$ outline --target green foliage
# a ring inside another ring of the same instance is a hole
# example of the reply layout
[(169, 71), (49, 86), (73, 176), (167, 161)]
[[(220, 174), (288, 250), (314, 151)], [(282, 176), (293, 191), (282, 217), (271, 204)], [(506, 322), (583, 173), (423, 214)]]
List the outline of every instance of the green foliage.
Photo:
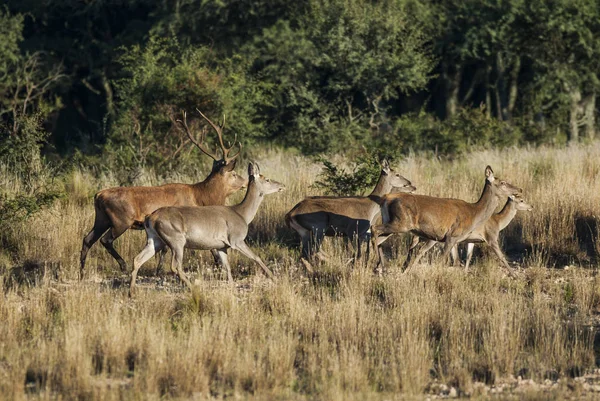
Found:
[[(190, 162), (208, 164), (210, 160), (196, 152), (189, 153), (193, 148), (175, 120), (182, 119), (182, 112), (186, 110), (189, 126), (196, 132), (206, 125), (196, 111), (196, 107), (216, 123), (222, 116), (226, 116), (225, 140), (232, 140), (236, 136), (246, 143), (263, 134), (261, 122), (255, 122), (255, 105), (260, 104), (262, 93), (260, 85), (255, 85), (245, 74), (242, 61), (239, 57), (218, 62), (211, 48), (204, 47), (182, 48), (176, 39), (160, 39), (153, 36), (144, 47), (136, 45), (125, 50), (119, 59), (124, 76), (114, 83), (119, 96), (117, 100), (118, 115), (111, 128), (107, 145), (104, 150), (106, 156), (113, 164), (122, 168), (139, 168), (148, 165), (177, 168)], [(206, 138), (208, 144), (215, 144), (215, 135), (211, 132)]]
[(23, 16), (19, 15), (13, 16), (9, 13), (6, 7), (0, 7), (0, 76), (1, 76), (9, 72), (10, 66), (18, 61), (20, 54), (19, 45), (23, 39), (22, 35), (23, 25)]
[[(52, 148), (62, 157), (78, 154), (89, 163), (120, 171), (131, 171), (150, 165), (162, 170), (187, 169), (208, 162), (185, 144), (186, 139), (173, 123), (183, 108), (191, 119), (197, 106), (214, 120), (227, 115), (226, 135), (238, 135), (249, 150), (272, 142), (310, 154), (329, 152), (352, 152), (362, 146), (396, 154), (409, 149), (455, 154), (474, 146), (507, 145), (523, 141), (561, 143), (583, 106), (600, 88), (600, 4), (594, 0), (534, 0), (530, 1), (428, 0), (328, 0), (290, 1), (190, 0), (163, 3), (147, 0), (79, 2), (71, 0), (54, 0), (50, 2), (8, 0), (0, 10), (0, 121), (3, 129), (16, 134), (26, 116), (41, 114)], [(585, 109), (586, 125), (595, 112)], [(200, 129), (199, 121), (191, 121), (194, 129)], [(487, 112), (476, 112), (483, 103)]]
[(5, 194), (0, 194), (0, 230), (7, 230), (12, 223), (26, 220), (37, 213), (53, 205), (55, 201), (63, 197), (64, 193), (57, 190), (42, 190), (31, 195), (19, 194), (15, 198), (10, 198)]
[(328, 194), (336, 196), (347, 196), (364, 194), (366, 190), (371, 190), (376, 184), (381, 172), (381, 167), (375, 156), (371, 154), (365, 153), (356, 157), (355, 161), (352, 165), (349, 172), (345, 169), (336, 165), (324, 156), (319, 159), (323, 164), (324, 169), (319, 175), (317, 180), (313, 185), (315, 187), (323, 190)]
[(51, 206), (58, 199), (64, 196), (64, 192), (53, 183), (49, 176), (49, 167), (40, 154), (42, 146), (46, 143), (48, 133), (42, 129), (43, 111), (36, 114), (21, 116), (19, 120), (19, 130), (15, 134), (7, 130), (0, 131), (0, 164), (10, 172), (22, 190), (16, 193), (0, 187), (0, 242), (4, 248), (11, 249), (19, 238), (12, 238), (12, 227), (14, 223), (25, 221), (42, 210)]
[(467, 152), (475, 148), (504, 147), (518, 144), (522, 136), (522, 132), (518, 127), (488, 116), (484, 108), (471, 109), (463, 107), (454, 117), (444, 120), (438, 119), (427, 113), (409, 114), (403, 116), (396, 120), (394, 126), (394, 139), (389, 143), (403, 143), (409, 148), (416, 151), (432, 151), (437, 154), (456, 155)]
[(384, 110), (404, 93), (423, 89), (429, 80), (433, 64), (423, 33), (408, 11), (397, 2), (365, 3), (361, 1), (345, 1), (334, 0), (324, 2), (312, 1), (306, 14), (299, 17), (295, 25), (290, 21), (280, 21), (267, 30), (252, 43), (245, 47), (246, 57), (253, 60), (251, 73), (267, 84), (271, 100), (263, 109), (269, 117), (269, 128), (284, 144), (299, 147), (305, 152), (310, 153), (347, 149), (350, 144), (368, 144), (369, 126), (385, 122)]

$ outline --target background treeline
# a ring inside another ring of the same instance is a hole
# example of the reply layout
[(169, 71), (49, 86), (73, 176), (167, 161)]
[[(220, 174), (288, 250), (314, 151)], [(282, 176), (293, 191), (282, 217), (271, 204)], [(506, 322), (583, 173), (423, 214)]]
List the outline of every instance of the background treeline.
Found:
[(246, 145), (266, 143), (296, 148), (303, 153), (352, 152), (363, 147), (386, 153), (417, 151), (457, 154), (472, 146), (502, 146), (526, 143), (562, 143), (594, 138), (600, 52), (600, 3), (595, 0), (402, 0), (373, 1), (343, 0), (171, 0), (6, 0), (0, 11), (0, 154), (5, 162), (16, 162), (28, 172), (40, 147), (47, 159), (118, 168), (177, 166), (195, 156), (188, 151), (186, 138), (172, 124), (182, 109), (193, 111), (196, 106), (215, 118), (225, 113), (229, 134), (236, 134)]

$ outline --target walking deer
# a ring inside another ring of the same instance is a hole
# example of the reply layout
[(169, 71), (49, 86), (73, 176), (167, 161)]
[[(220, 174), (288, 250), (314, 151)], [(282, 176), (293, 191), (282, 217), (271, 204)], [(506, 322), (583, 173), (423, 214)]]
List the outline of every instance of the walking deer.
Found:
[(184, 248), (208, 250), (216, 250), (221, 263), (227, 270), (229, 283), (233, 283), (227, 252), (229, 248), (237, 250), (249, 258), (258, 263), (268, 277), (272, 278), (272, 273), (259, 257), (249, 248), (245, 241), (248, 231), (248, 226), (254, 218), (265, 195), (283, 191), (285, 186), (279, 182), (266, 178), (260, 174), (259, 165), (250, 163), (248, 167), (249, 182), (246, 195), (242, 202), (233, 206), (205, 206), (201, 207), (185, 206), (162, 207), (145, 218), (144, 225), (147, 236), (147, 246), (134, 258), (134, 266), (131, 277), (130, 290), (130, 296), (134, 295), (136, 278), (139, 268), (156, 253), (166, 247), (170, 248), (172, 252), (171, 271), (177, 274), (186, 285), (191, 288), (191, 284), (182, 270), (182, 264)]
[(369, 246), (370, 226), (380, 210), (379, 204), (381, 197), (387, 194), (394, 189), (404, 192), (412, 192), (416, 190), (409, 180), (394, 172), (385, 159), (382, 163), (382, 169), (377, 183), (370, 195), (341, 197), (320, 196), (306, 198), (295, 206), (286, 214), (285, 219), (288, 226), (296, 231), (301, 236), (302, 261), (308, 270), (312, 270), (310, 263), (313, 252), (318, 256), (321, 244), (325, 236), (341, 236), (348, 237), (354, 244), (356, 240), (357, 247), (355, 261), (361, 257), (361, 247), (363, 242), (367, 240), (367, 260), (369, 253)]
[(237, 142), (238, 148), (237, 152), (230, 155), (231, 150), (236, 146), (236, 142), (228, 149), (224, 144), (222, 133), (224, 123), (217, 126), (201, 112), (197, 110), (200, 115), (204, 118), (217, 134), (222, 156), (218, 157), (218, 152), (213, 153), (203, 144), (206, 132), (202, 131), (198, 140), (194, 136), (189, 129), (185, 111), (182, 120), (177, 121), (195, 146), (203, 153), (213, 159), (212, 171), (204, 181), (194, 184), (169, 184), (153, 187), (118, 187), (101, 190), (94, 196), (95, 218), (93, 229), (84, 237), (80, 259), (80, 279), (83, 275), (87, 254), (91, 246), (101, 238), (101, 243), (119, 264), (124, 273), (127, 269), (126, 263), (113, 246), (113, 242), (130, 228), (143, 230), (143, 223), (145, 216), (163, 206), (189, 206), (224, 205), (228, 196), (244, 187), (247, 183), (246, 179), (240, 176), (234, 171), (236, 160), (241, 150), (241, 143)]
[(474, 203), (469, 203), (459, 199), (443, 198), (422, 195), (404, 194), (391, 194), (383, 197), (381, 204), (383, 223), (372, 227), (374, 245), (378, 251), (379, 258), (378, 267), (384, 268), (384, 257), (380, 245), (393, 234), (409, 232), (428, 241), (418, 252), (414, 258), (415, 247), (410, 249), (404, 267), (406, 272), (412, 264), (416, 264), (425, 253), (437, 242), (444, 242), (442, 257), (446, 261), (452, 248), (458, 243), (468, 238), (471, 233), (491, 217), (498, 205), (500, 197), (520, 194), (522, 190), (505, 181), (495, 177), (491, 167), (487, 166), (485, 170), (486, 177), (483, 191), (478, 201)]
[[(525, 200), (519, 196), (509, 196), (508, 200), (500, 212), (494, 214), (482, 225), (476, 228), (463, 243), (467, 243), (467, 254), (466, 258), (465, 269), (468, 270), (470, 265), (475, 244), (486, 243), (489, 245), (504, 267), (509, 269), (509, 265), (500, 247), (498, 241), (500, 231), (507, 227), (514, 218), (518, 211), (529, 211), (534, 210), (532, 206), (525, 202)], [(458, 248), (457, 244), (451, 251), (451, 256), (455, 265), (456, 265), (459, 259)], [(419, 236), (414, 236), (411, 248), (416, 247), (419, 242)]]

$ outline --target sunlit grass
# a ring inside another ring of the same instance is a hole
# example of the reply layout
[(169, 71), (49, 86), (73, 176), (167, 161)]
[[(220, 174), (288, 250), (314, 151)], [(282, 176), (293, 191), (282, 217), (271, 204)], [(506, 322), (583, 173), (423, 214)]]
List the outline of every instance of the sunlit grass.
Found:
[[(392, 257), (388, 276), (373, 276), (374, 251), (368, 264), (349, 265), (352, 253), (342, 239), (327, 240), (325, 247), (331, 261), (318, 267), (314, 276), (307, 276), (299, 262), (298, 238), (284, 226), (283, 215), (305, 196), (317, 194), (312, 186), (320, 167), (308, 159), (273, 151), (256, 158), (264, 175), (285, 183), (287, 191), (267, 197), (252, 225), (248, 242), (276, 273), (275, 282), (267, 281), (252, 262), (232, 251), (230, 258), (238, 288), (230, 289), (208, 252), (186, 252), (187, 272), (199, 281), (191, 293), (174, 281), (164, 286), (155, 276), (152, 260), (141, 272), (139, 296), (129, 299), (116, 263), (98, 243), (89, 253), (84, 282), (77, 281), (81, 241), (93, 221), (92, 195), (96, 190), (119, 183), (112, 177), (95, 178), (90, 172), (75, 170), (63, 181), (68, 196), (50, 209), (4, 233), (11, 246), (0, 253), (6, 292), (0, 301), (0, 399), (30, 398), (97, 399), (221, 398), (231, 396), (280, 399), (387, 399), (394, 394), (421, 398), (435, 382), (455, 387), (461, 396), (480, 394), (479, 382), (494, 383), (519, 375), (539, 381), (556, 375), (567, 380), (596, 366), (591, 326), (600, 304), (600, 293), (596, 277), (600, 215), (600, 144), (560, 149), (513, 149), (477, 152), (455, 161), (432, 160), (417, 156), (398, 161), (395, 167), (418, 187), (418, 193), (477, 200), (482, 189), (485, 165), (491, 165), (497, 175), (523, 188), (525, 199), (535, 207), (532, 213), (521, 213), (503, 233), (503, 249), (524, 268), (516, 281), (503, 276), (494, 257), (480, 252), (470, 273), (426, 260), (407, 275), (398, 270), (405, 256), (407, 239), (400, 236), (386, 252)], [(145, 243), (145, 234), (131, 231), (116, 241), (117, 248), (129, 264)], [(22, 190), (6, 169), (0, 169), (0, 181), (16, 192)], [(164, 182), (149, 170), (144, 177), (149, 185)], [(192, 177), (180, 177), (181, 182), (195, 182)]]

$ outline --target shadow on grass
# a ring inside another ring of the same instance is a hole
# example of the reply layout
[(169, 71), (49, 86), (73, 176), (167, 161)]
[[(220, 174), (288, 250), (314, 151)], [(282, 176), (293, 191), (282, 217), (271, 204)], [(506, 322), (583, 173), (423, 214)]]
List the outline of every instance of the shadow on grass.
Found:
[(40, 285), (47, 281), (51, 280), (58, 281), (61, 269), (61, 263), (59, 262), (32, 260), (27, 260), (21, 265), (15, 266), (7, 270), (7, 273), (4, 277), (4, 286), (5, 290), (17, 287), (35, 287)]

